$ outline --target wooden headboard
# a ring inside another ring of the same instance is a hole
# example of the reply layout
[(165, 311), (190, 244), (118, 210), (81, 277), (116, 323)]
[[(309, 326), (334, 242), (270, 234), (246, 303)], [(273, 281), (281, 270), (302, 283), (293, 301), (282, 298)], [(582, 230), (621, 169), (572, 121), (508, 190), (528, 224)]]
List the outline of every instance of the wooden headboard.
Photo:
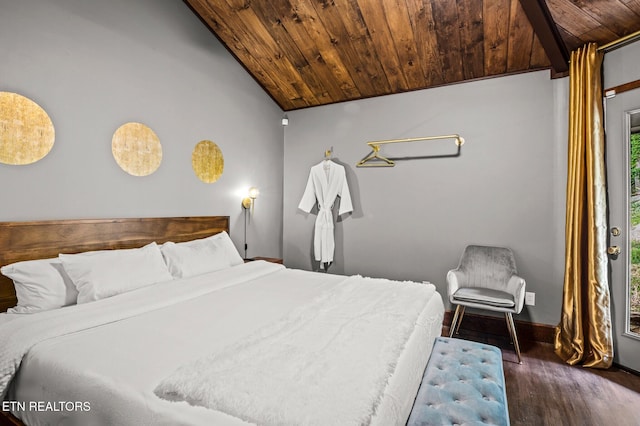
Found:
[[(19, 261), (57, 257), (59, 253), (76, 253), (93, 250), (114, 249), (122, 249), (140, 247), (154, 241), (160, 244), (168, 241), (181, 242), (205, 237), (224, 231), (229, 231), (229, 216), (208, 216), (204, 217), (129, 218), (121, 219), (96, 219), (19, 222), (0, 222), (0, 267)], [(15, 306), (17, 301), (12, 281), (0, 274), (0, 312), (4, 312), (10, 307)]]

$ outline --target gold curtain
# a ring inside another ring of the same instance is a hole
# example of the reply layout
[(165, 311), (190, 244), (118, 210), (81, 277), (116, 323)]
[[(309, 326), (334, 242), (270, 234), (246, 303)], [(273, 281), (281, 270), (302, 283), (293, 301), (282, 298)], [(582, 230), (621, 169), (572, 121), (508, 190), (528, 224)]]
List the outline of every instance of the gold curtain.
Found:
[(613, 360), (613, 343), (608, 282), (606, 185), (602, 94), (601, 69), (604, 53), (597, 51), (597, 44), (591, 43), (572, 52), (570, 67), (570, 92), (566, 224), (565, 237), (566, 241), (564, 287), (561, 320), (555, 330), (555, 353), (571, 365), (582, 363), (586, 367), (609, 368)]

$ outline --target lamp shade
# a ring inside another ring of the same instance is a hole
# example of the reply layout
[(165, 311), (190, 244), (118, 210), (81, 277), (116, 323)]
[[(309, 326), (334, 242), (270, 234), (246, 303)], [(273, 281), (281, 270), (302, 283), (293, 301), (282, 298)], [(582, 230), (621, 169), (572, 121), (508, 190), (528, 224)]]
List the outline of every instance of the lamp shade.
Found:
[(251, 199), (255, 199), (257, 198), (259, 194), (259, 190), (255, 187), (251, 187), (248, 192), (248, 194)]

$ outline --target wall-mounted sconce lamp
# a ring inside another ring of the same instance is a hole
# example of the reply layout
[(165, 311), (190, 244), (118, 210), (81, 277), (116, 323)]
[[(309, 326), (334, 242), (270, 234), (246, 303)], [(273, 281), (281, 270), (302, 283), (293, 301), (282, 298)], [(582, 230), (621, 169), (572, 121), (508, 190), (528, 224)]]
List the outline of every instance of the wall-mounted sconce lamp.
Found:
[(251, 187), (248, 191), (248, 196), (244, 198), (243, 197), (242, 204), (243, 208), (247, 209), (252, 208), (256, 198), (257, 198), (259, 194), (259, 190), (255, 187)]
[(251, 187), (248, 191), (248, 196), (242, 199), (242, 206), (244, 210), (244, 259), (247, 259), (247, 251), (248, 247), (247, 240), (247, 229), (248, 211), (253, 208), (255, 201), (259, 194), (259, 190), (255, 187)]

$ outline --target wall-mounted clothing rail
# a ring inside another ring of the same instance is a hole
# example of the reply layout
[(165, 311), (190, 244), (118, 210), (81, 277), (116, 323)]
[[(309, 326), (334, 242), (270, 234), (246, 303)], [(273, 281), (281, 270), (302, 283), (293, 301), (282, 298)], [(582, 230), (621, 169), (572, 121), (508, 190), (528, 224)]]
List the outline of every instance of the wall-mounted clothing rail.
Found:
[(454, 139), (457, 146), (460, 147), (465, 143), (464, 138), (457, 134), (450, 134), (452, 135), (433, 136), (412, 138), (383, 140), (366, 142), (372, 149), (371, 153), (370, 153), (356, 164), (357, 167), (391, 167), (395, 166), (395, 162), (391, 159), (383, 156), (379, 154), (380, 149), (380, 145), (396, 143), (401, 143), (423, 141), (446, 139)]

